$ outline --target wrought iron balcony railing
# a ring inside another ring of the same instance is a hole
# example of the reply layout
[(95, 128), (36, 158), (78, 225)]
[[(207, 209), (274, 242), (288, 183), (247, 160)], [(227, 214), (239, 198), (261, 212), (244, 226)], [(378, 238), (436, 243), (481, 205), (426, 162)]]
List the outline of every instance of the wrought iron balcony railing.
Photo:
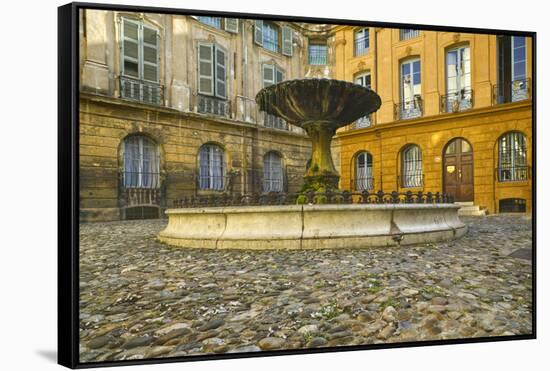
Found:
[(121, 98), (145, 103), (157, 105), (163, 104), (164, 96), (164, 87), (157, 83), (136, 79), (122, 75), (120, 78)]
[(325, 204), (429, 204), (454, 203), (454, 198), (450, 195), (438, 192), (434, 193), (430, 192), (425, 193), (421, 191), (414, 193), (410, 191), (404, 193), (379, 191), (370, 193), (367, 189), (361, 192), (350, 192), (348, 191), (336, 192), (328, 190), (324, 192), (318, 192), (310, 191), (303, 193), (291, 193), (277, 192), (245, 194), (235, 194), (231, 195), (226, 193), (217, 195), (192, 196), (174, 200), (173, 206), (177, 208), (208, 207), (231, 206), (276, 205), (295, 205), (300, 196), (306, 204), (322, 203)]
[(531, 83), (530, 79), (518, 79), (510, 82), (506, 84), (499, 84), (493, 86), (493, 104), (500, 104), (520, 101), (530, 99), (531, 97)]
[(530, 178), (530, 166), (502, 166), (497, 168), (496, 167), (496, 171), (497, 177), (499, 182), (510, 182), (525, 181)]
[(406, 101), (399, 102), (394, 105), (394, 114), (395, 120), (403, 120), (415, 118), (423, 116), (423, 102), (421, 96), (415, 96), (413, 99)]
[(327, 63), (327, 50), (325, 46), (324, 48), (320, 47), (310, 46), (308, 58), (308, 63), (311, 65), (326, 65)]
[(373, 125), (373, 119), (372, 115), (370, 115), (362, 117), (351, 124), (346, 126), (342, 129), (346, 131), (350, 130), (354, 130), (361, 129), (369, 127)]
[(358, 38), (355, 39), (354, 50), (354, 55), (357, 56), (361, 56), (367, 54), (369, 51), (369, 35)]
[(163, 195), (161, 184), (161, 180), (160, 173), (156, 172), (142, 172), (124, 171), (120, 173), (121, 185), (121, 201), (125, 207), (126, 206), (156, 205), (157, 206), (161, 204)]
[(197, 100), (196, 105), (198, 113), (209, 114), (226, 117), (230, 117), (230, 101), (214, 97), (197, 94)]
[(266, 127), (283, 130), (289, 130), (289, 125), (285, 120), (274, 115), (270, 114), (266, 112), (263, 112), (264, 118), (264, 126)]
[(370, 190), (374, 189), (374, 178), (372, 177), (363, 177), (361, 178), (352, 179), (351, 182), (351, 189), (358, 191)]
[(449, 92), (448, 94), (441, 96), (440, 105), (440, 109), (442, 113), (453, 112), (457, 112), (473, 108), (474, 98), (474, 94), (473, 90), (469, 89), (464, 89), (454, 92)]
[(418, 37), (420, 35), (420, 31), (419, 30), (411, 29), (400, 29), (400, 39), (401, 41), (410, 39)]

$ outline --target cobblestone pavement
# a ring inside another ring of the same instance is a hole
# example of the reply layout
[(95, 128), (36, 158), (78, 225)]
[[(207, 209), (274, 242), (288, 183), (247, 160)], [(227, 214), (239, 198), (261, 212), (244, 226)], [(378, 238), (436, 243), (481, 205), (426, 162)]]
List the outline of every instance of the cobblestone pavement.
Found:
[(465, 237), (453, 242), (393, 248), (371, 248), (359, 250), (283, 251), (194, 250), (170, 247), (156, 242), (155, 237), (167, 221), (157, 220), (81, 224), (80, 281), (80, 356), (82, 362), (182, 356), (210, 353), (241, 352), (424, 340), (531, 334), (532, 284), (530, 253), (532, 241), (531, 219), (516, 215), (500, 215), (481, 218), (464, 218), (470, 229)]

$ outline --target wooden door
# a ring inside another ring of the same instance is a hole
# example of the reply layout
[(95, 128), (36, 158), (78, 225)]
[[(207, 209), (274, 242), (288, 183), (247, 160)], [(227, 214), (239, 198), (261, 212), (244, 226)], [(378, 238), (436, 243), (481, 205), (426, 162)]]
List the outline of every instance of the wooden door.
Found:
[(471, 145), (465, 140), (461, 138), (457, 138), (448, 143), (444, 151), (443, 170), (444, 192), (453, 196), (456, 201), (466, 202), (467, 201), (473, 201), (474, 197), (473, 178), (473, 153)]

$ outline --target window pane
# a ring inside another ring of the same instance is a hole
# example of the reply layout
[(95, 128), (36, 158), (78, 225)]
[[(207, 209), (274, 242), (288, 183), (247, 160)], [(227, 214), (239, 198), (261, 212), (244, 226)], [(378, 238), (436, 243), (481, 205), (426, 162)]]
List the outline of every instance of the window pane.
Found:
[(138, 25), (134, 23), (128, 21), (124, 21), (124, 37), (129, 38), (130, 38), (137, 41), (138, 39)]
[(145, 27), (143, 29), (143, 39), (144, 43), (145, 43), (157, 46), (157, 31), (152, 29)]
[(144, 46), (143, 50), (144, 52), (144, 60), (148, 62), (156, 64), (157, 62), (157, 52), (156, 48), (148, 47), (149, 46)]
[(144, 66), (144, 78), (145, 80), (154, 81), (158, 81), (157, 71), (157, 67), (146, 64)]

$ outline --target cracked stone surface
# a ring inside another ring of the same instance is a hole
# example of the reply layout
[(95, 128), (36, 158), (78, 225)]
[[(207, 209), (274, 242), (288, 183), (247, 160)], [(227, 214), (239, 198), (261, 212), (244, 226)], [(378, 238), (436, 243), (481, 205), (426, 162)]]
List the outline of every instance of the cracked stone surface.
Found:
[(317, 347), (528, 334), (532, 332), (532, 263), (529, 256), (532, 246), (531, 218), (518, 215), (498, 215), (479, 218), (463, 218), (469, 228), (467, 235), (457, 241), (390, 248), (296, 251), (205, 250), (174, 248), (157, 242), (155, 236), (166, 224), (165, 220), (129, 221), (81, 224), (80, 239), (80, 361), (87, 362), (183, 356), (217, 353), (233, 353)]

